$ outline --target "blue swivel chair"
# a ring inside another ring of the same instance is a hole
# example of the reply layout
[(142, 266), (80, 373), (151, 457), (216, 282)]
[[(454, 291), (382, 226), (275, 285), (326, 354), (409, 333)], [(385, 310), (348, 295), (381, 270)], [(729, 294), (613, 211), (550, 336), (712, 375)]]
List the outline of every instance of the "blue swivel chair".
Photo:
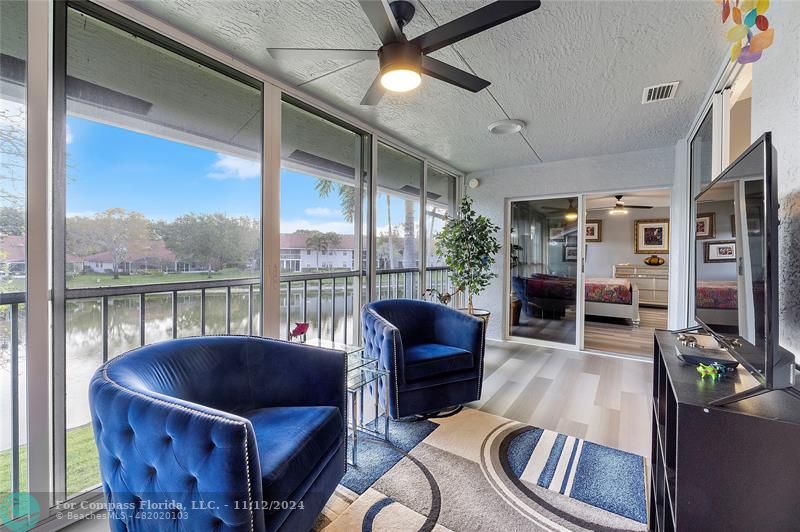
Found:
[(379, 359), (379, 365), (389, 371), (389, 380), (379, 385), (379, 396), (384, 397), (388, 393), (390, 417), (394, 419), (434, 413), (480, 399), (481, 394), (485, 343), (485, 322), (481, 319), (440, 304), (408, 299), (393, 299), (373, 302), (362, 309), (362, 329), (366, 354)]
[(345, 473), (345, 388), (346, 366), (344, 353), (263, 338), (228, 336), (173, 340), (145, 346), (109, 361), (98, 369), (90, 384), (90, 404), (104, 492), (109, 506), (109, 520), (112, 531), (308, 531)]

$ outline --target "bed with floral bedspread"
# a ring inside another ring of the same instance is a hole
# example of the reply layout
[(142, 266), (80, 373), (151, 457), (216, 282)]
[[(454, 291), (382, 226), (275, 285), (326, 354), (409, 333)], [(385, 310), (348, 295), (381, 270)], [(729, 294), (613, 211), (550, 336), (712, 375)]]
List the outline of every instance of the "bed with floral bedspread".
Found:
[(585, 281), (585, 301), (590, 302), (623, 304), (630, 305), (632, 301), (632, 289), (630, 281), (626, 279), (606, 278), (587, 278)]
[(738, 305), (738, 294), (737, 281), (700, 281), (697, 285), (695, 300), (695, 304), (696, 308), (707, 309), (737, 309)]

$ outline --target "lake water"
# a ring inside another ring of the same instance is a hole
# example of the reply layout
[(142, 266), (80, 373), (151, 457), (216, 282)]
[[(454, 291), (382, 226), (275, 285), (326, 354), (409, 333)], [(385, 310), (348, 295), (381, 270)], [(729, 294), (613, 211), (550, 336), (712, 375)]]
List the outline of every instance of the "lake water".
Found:
[[(102, 344), (101, 299), (69, 300), (66, 311), (66, 424), (71, 428), (89, 423), (88, 386), (92, 375), (102, 362), (103, 354)], [(309, 285), (306, 318), (311, 325), (306, 337), (334, 338), (344, 342), (346, 330), (349, 343), (353, 338), (353, 291), (351, 286), (347, 294), (347, 314), (345, 319), (345, 296), (343, 282), (336, 290), (334, 322), (334, 294), (323, 286), (320, 317), (320, 303), (318, 291)], [(139, 296), (121, 296), (109, 299), (109, 358), (139, 346)], [(11, 444), (10, 422), (12, 418), (10, 359), (10, 313), (5, 306), (0, 314), (0, 420), (0, 451), (9, 448)], [(145, 341), (149, 343), (172, 338), (172, 302), (170, 293), (148, 295), (145, 299)], [(200, 291), (178, 293), (178, 337), (196, 336), (201, 334)], [(225, 334), (226, 289), (206, 289), (206, 334)], [(249, 289), (244, 287), (231, 289), (231, 334), (248, 334), (249, 322), (248, 309)], [(303, 320), (303, 291), (293, 286), (291, 325)], [(284, 287), (281, 298), (281, 318), (280, 337), (287, 338), (287, 292)], [(25, 397), (25, 344), (20, 348), (20, 398)], [(260, 296), (257, 286), (254, 290), (253, 313), (254, 325), (259, 323)], [(21, 313), (20, 332), (25, 330), (24, 309)], [(27, 424), (24, 410), (20, 415), (22, 428)], [(21, 436), (22, 444), (27, 441), (23, 432)]]
[[(93, 374), (103, 360), (101, 298), (68, 301), (66, 307), (66, 423), (68, 429), (84, 425), (90, 422), (88, 403), (88, 385)], [(321, 294), (316, 281), (308, 281), (305, 301), (302, 281), (293, 281), (290, 297), (286, 282), (282, 283), (280, 302), (280, 337), (286, 339), (289, 327), (296, 322), (307, 321), (311, 324), (306, 337), (319, 337), (354, 343), (353, 318), (359, 309), (354, 307), (353, 279), (351, 277), (346, 294), (343, 280), (339, 279), (335, 292), (329, 282), (323, 283)], [(108, 301), (108, 327), (109, 357), (114, 357), (140, 345), (139, 295), (111, 297)], [(0, 451), (10, 448), (12, 414), (10, 361), (11, 347), (11, 318), (10, 305), (0, 306)], [(150, 343), (172, 338), (172, 293), (155, 293), (145, 297), (145, 342)], [(201, 335), (201, 294), (199, 290), (178, 292), (177, 337)], [(206, 290), (206, 334), (225, 334), (226, 288)], [(231, 288), (230, 334), (249, 334), (249, 287), (243, 286)], [(24, 398), (26, 393), (25, 356), (25, 311), (21, 304), (19, 329), (22, 343), (20, 347), (19, 376), (21, 444), (28, 442), (23, 428), (27, 425)], [(395, 277), (393, 289), (389, 290), (388, 276), (381, 276), (378, 298), (407, 297), (418, 282), (418, 275), (408, 277), (408, 286), (397, 286), (400, 277)], [(253, 323), (258, 324), (260, 317), (260, 292), (257, 284), (253, 291)], [(291, 316), (286, 314), (291, 296)], [(253, 333), (260, 333), (255, 325)]]

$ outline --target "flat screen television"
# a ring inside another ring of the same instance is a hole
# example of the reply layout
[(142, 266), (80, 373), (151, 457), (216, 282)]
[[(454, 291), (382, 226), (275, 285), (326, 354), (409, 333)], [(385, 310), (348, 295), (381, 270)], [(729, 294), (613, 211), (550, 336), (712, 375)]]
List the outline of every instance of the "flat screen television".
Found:
[(778, 314), (778, 214), (776, 157), (770, 133), (765, 133), (695, 197), (696, 228), (695, 235), (695, 320), (726, 347), (728, 352), (754, 376), (763, 390), (793, 387), (795, 371), (793, 354), (779, 347)]

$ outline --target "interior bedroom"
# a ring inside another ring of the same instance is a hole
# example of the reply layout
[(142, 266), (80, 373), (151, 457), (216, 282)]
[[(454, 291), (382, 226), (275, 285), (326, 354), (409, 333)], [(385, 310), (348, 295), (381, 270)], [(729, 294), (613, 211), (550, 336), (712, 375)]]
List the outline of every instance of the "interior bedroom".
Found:
[(589, 195), (586, 200), (584, 284), (584, 347), (588, 350), (653, 358), (652, 338), (656, 329), (666, 329), (668, 321), (670, 252), (669, 240), (671, 194), (669, 189), (656, 189), (608, 195)]

